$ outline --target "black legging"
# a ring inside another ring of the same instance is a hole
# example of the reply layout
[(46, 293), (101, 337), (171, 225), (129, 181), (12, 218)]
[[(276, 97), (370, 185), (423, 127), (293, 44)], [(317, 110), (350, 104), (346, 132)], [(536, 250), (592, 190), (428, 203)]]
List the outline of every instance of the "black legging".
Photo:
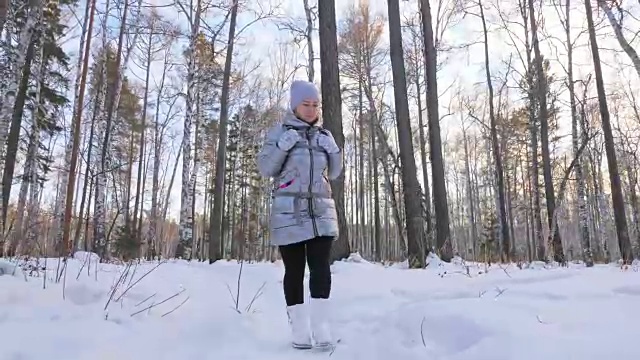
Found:
[(305, 263), (309, 263), (310, 275), (309, 285), (311, 298), (321, 298), (325, 299), (329, 298), (331, 287), (330, 254), (333, 238), (331, 237), (321, 236), (302, 242), (278, 247), (285, 267), (285, 273), (283, 282), (285, 298), (287, 306), (295, 305), (304, 303), (304, 284)]

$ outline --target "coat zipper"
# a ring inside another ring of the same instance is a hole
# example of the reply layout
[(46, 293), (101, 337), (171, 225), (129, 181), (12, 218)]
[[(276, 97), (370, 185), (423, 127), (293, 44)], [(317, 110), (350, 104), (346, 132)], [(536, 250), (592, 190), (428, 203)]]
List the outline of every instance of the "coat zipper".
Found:
[(313, 201), (312, 192), (314, 163), (313, 160), (313, 151), (311, 147), (310, 128), (306, 132), (306, 136), (309, 146), (310, 163), (309, 180), (308, 191), (309, 195), (308, 200), (308, 205), (309, 213), (312, 223), (315, 238), (319, 236), (316, 222), (315, 215), (313, 211)]

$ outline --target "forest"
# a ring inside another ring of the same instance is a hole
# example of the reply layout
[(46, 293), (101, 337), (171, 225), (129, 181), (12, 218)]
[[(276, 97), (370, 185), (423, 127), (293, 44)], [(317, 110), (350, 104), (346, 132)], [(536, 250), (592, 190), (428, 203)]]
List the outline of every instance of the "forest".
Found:
[(1, 182), (0, 241), (3, 257), (65, 257), (78, 250), (95, 252), (103, 259), (179, 258), (213, 262), (222, 259), (273, 261), (280, 255), (269, 241), (268, 221), (273, 180), (260, 177), (255, 161), (266, 131), (285, 115), (289, 83), (296, 78), (315, 82), (322, 91), (322, 125), (332, 132), (343, 151), (346, 171), (332, 184), (341, 230), (331, 256), (337, 261), (357, 252), (365, 259), (385, 263), (408, 261), (411, 268), (423, 268), (429, 252), (448, 262), (455, 257), (484, 263), (533, 262), (631, 263), (640, 253), (639, 149), (640, 123), (640, 0), (349, 0), (272, 0), (264, 2), (241, 0), (0, 0), (0, 160)]

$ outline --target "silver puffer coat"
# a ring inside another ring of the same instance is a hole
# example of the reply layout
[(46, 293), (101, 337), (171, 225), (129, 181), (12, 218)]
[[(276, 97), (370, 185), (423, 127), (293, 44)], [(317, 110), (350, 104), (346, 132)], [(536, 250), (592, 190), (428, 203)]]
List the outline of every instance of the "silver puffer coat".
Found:
[[(307, 240), (319, 236), (338, 237), (338, 226), (336, 209), (329, 181), (338, 177), (343, 169), (343, 160), (342, 151), (336, 154), (329, 154), (318, 145), (318, 139), (323, 136), (334, 137), (329, 131), (317, 125), (311, 125), (297, 118), (293, 113), (289, 113), (282, 123), (277, 124), (269, 130), (257, 159), (258, 169), (263, 176), (273, 178), (274, 182), (270, 219), (270, 240), (272, 245), (287, 245)], [(280, 136), (289, 129), (296, 129), (302, 138), (288, 153), (276, 146)]]

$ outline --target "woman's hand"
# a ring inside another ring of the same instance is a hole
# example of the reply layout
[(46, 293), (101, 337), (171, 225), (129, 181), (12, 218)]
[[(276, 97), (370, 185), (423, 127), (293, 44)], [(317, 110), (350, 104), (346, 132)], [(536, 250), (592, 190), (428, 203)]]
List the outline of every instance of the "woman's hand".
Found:
[(340, 152), (340, 150), (333, 137), (330, 133), (323, 133), (325, 132), (321, 133), (318, 139), (318, 145), (324, 149), (328, 154), (335, 154)]
[(281, 136), (277, 143), (278, 148), (284, 151), (290, 151), (300, 139), (300, 136), (297, 130), (289, 129)]

